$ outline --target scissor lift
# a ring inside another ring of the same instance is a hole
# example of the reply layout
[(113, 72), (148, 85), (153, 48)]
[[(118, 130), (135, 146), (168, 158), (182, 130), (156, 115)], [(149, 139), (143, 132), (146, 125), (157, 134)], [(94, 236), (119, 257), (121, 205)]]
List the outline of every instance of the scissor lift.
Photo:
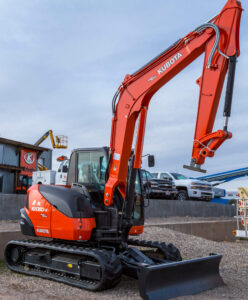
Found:
[(235, 217), (237, 221), (237, 228), (238, 229), (234, 230), (234, 235), (238, 238), (243, 238), (248, 239), (248, 188), (238, 188), (239, 192), (239, 199), (237, 199), (237, 203), (236, 208), (237, 208)]

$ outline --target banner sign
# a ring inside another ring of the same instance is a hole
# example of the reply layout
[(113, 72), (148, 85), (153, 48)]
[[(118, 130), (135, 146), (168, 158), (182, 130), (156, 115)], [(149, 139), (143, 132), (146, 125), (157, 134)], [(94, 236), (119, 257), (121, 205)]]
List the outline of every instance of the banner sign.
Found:
[(24, 168), (24, 170), (19, 174), (24, 175), (32, 176), (32, 172), (35, 171), (36, 171), (37, 165), (37, 155), (36, 151), (30, 150), (31, 149), (26, 149), (22, 148), (20, 154), (20, 167)]

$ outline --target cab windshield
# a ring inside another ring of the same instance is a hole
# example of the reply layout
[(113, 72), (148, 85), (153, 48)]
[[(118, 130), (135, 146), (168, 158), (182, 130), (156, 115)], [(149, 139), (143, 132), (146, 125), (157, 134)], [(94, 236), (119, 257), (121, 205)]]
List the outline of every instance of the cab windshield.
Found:
[(149, 172), (145, 170), (141, 170), (141, 172), (142, 180), (153, 179), (154, 179), (154, 176)]
[(107, 166), (107, 161), (105, 156), (103, 152), (101, 151), (95, 151), (91, 152), (82, 152), (78, 154), (77, 170), (78, 180), (79, 183), (92, 184), (98, 184), (102, 186), (102, 188), (104, 188), (105, 182), (105, 174)]
[(177, 180), (183, 179), (187, 179), (189, 178), (181, 174), (177, 173), (171, 173), (172, 176)]

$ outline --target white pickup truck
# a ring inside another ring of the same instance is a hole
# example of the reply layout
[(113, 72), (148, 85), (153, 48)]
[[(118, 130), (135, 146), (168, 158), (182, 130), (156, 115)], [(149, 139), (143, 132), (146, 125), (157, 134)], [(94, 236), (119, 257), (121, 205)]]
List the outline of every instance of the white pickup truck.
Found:
[(160, 179), (171, 178), (174, 182), (178, 191), (177, 198), (179, 200), (204, 200), (209, 201), (213, 199), (214, 198), (214, 194), (212, 185), (208, 182), (200, 180), (194, 179), (189, 178), (183, 175), (178, 173), (163, 172), (159, 172), (157, 173), (151, 173), (155, 176), (153, 177)]

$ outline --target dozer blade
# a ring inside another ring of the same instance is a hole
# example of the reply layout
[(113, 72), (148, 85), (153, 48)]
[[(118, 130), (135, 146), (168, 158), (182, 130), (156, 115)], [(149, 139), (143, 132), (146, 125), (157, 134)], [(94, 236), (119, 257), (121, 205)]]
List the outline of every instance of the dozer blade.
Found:
[(180, 296), (194, 294), (223, 285), (225, 285), (219, 273), (219, 266), (222, 255), (214, 254), (206, 257), (170, 263), (166, 263), (159, 265), (155, 265), (144, 267), (139, 270), (139, 288), (141, 297), (146, 300), (165, 299), (169, 299)]

